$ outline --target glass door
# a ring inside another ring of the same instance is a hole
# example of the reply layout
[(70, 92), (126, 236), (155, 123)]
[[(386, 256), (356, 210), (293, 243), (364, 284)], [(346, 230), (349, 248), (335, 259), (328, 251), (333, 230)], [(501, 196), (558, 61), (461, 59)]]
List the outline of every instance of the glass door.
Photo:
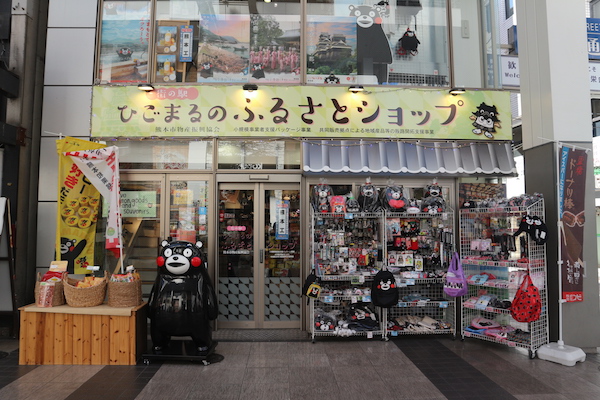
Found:
[[(196, 174), (158, 174), (124, 173), (121, 177), (121, 193), (123, 228), (123, 266), (133, 265), (142, 277), (142, 287), (144, 298), (148, 298), (157, 273), (156, 259), (162, 240), (181, 240), (193, 242), (201, 241), (210, 261), (209, 224), (210, 207), (209, 196), (209, 177)], [(119, 268), (120, 262), (109, 252), (105, 252), (105, 260), (113, 272)]]
[(300, 272), (301, 262), (300, 239), (300, 205), (299, 186), (295, 184), (280, 184), (252, 183), (238, 184), (228, 183), (219, 185), (218, 228), (218, 272), (220, 312), (219, 319), (219, 328), (300, 328), (301, 314), (301, 291)]
[[(150, 292), (156, 276), (156, 261), (158, 245), (164, 236), (162, 234), (161, 219), (165, 202), (165, 174), (128, 174), (121, 174), (121, 201), (123, 240), (123, 266), (133, 265), (140, 274), (142, 281), (142, 290), (144, 298), (148, 298)], [(112, 266), (112, 272), (117, 272), (120, 267), (120, 260), (116, 259), (111, 252), (105, 252), (105, 259), (107, 264)]]
[(301, 313), (301, 286), (300, 217), (300, 189), (294, 185), (287, 186), (272, 184), (262, 186), (263, 219), (265, 228), (263, 236), (265, 241), (261, 245), (261, 254), (264, 254), (264, 280), (263, 284), (264, 294), (264, 327), (269, 328), (300, 327)]

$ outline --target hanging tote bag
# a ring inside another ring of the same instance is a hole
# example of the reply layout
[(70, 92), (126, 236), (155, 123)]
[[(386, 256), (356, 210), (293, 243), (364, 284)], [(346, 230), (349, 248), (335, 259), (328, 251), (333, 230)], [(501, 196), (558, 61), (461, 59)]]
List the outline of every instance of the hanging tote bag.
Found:
[(449, 266), (444, 282), (444, 293), (452, 297), (458, 297), (463, 296), (467, 294), (467, 281), (464, 274), (458, 253), (455, 252)]
[(536, 321), (540, 318), (542, 306), (538, 288), (534, 285), (529, 274), (526, 274), (512, 302), (511, 308), (510, 310), (512, 318), (519, 322), (531, 322)]

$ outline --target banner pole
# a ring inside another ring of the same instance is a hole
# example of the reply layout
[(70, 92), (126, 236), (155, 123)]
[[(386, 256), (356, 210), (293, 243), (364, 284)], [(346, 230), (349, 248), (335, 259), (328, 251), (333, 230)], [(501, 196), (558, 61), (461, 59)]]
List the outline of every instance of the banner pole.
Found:
[(558, 182), (557, 187), (558, 219), (557, 223), (558, 231), (558, 259), (557, 263), (558, 271), (558, 294), (559, 298), (558, 317), (559, 332), (558, 341), (542, 345), (537, 351), (537, 357), (543, 360), (554, 362), (567, 366), (575, 366), (577, 362), (584, 362), (586, 358), (585, 352), (580, 348), (564, 344), (563, 337), (563, 315), (562, 311), (563, 303), (567, 302), (563, 298), (562, 289), (562, 269), (563, 260), (562, 262), (561, 240), (566, 240), (564, 233), (564, 228), (562, 220), (564, 186), (562, 189), (560, 184), (565, 185), (561, 175), (562, 151), (563, 145), (559, 144), (557, 148), (557, 173)]

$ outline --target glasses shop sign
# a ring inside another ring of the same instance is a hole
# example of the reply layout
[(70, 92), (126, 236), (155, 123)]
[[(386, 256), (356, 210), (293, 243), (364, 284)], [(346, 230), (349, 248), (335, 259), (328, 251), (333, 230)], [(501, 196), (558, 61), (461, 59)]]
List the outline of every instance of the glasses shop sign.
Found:
[(418, 90), (398, 88), (389, 86), (373, 87), (358, 93), (350, 93), (347, 87), (273, 86), (260, 86), (258, 90), (246, 91), (240, 86), (204, 86), (163, 86), (151, 92), (143, 92), (132, 86), (119, 87), (97, 86), (93, 89), (92, 132), (93, 137), (266, 137), (350, 137), (401, 139), (458, 139), (491, 141), (512, 139), (510, 98), (508, 93), (496, 91), (468, 91), (462, 95), (451, 96), (446, 89), (432, 90)]

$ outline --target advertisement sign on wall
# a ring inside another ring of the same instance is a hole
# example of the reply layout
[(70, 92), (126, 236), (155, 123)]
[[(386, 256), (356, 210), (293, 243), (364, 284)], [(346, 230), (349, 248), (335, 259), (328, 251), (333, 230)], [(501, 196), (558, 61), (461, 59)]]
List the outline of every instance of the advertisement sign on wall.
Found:
[(561, 224), (560, 237), (560, 254), (562, 265), (562, 298), (568, 302), (583, 302), (583, 283), (585, 263), (583, 259), (585, 212), (585, 183), (587, 164), (587, 154), (585, 150), (571, 148), (563, 146), (560, 152), (559, 195), (559, 215)]
[(509, 93), (497, 91), (470, 91), (458, 96), (451, 96), (447, 90), (418, 90), (384, 87), (371, 87), (360, 93), (352, 93), (344, 86), (313, 87), (307, 86), (262, 86), (252, 92), (244, 91), (241, 86), (162, 86), (151, 92), (141, 92), (135, 87), (93, 87), (92, 132), (93, 137), (286, 137), (348, 138), (353, 137), (396, 139), (400, 138), (423, 139), (512, 140), (510, 98)]

